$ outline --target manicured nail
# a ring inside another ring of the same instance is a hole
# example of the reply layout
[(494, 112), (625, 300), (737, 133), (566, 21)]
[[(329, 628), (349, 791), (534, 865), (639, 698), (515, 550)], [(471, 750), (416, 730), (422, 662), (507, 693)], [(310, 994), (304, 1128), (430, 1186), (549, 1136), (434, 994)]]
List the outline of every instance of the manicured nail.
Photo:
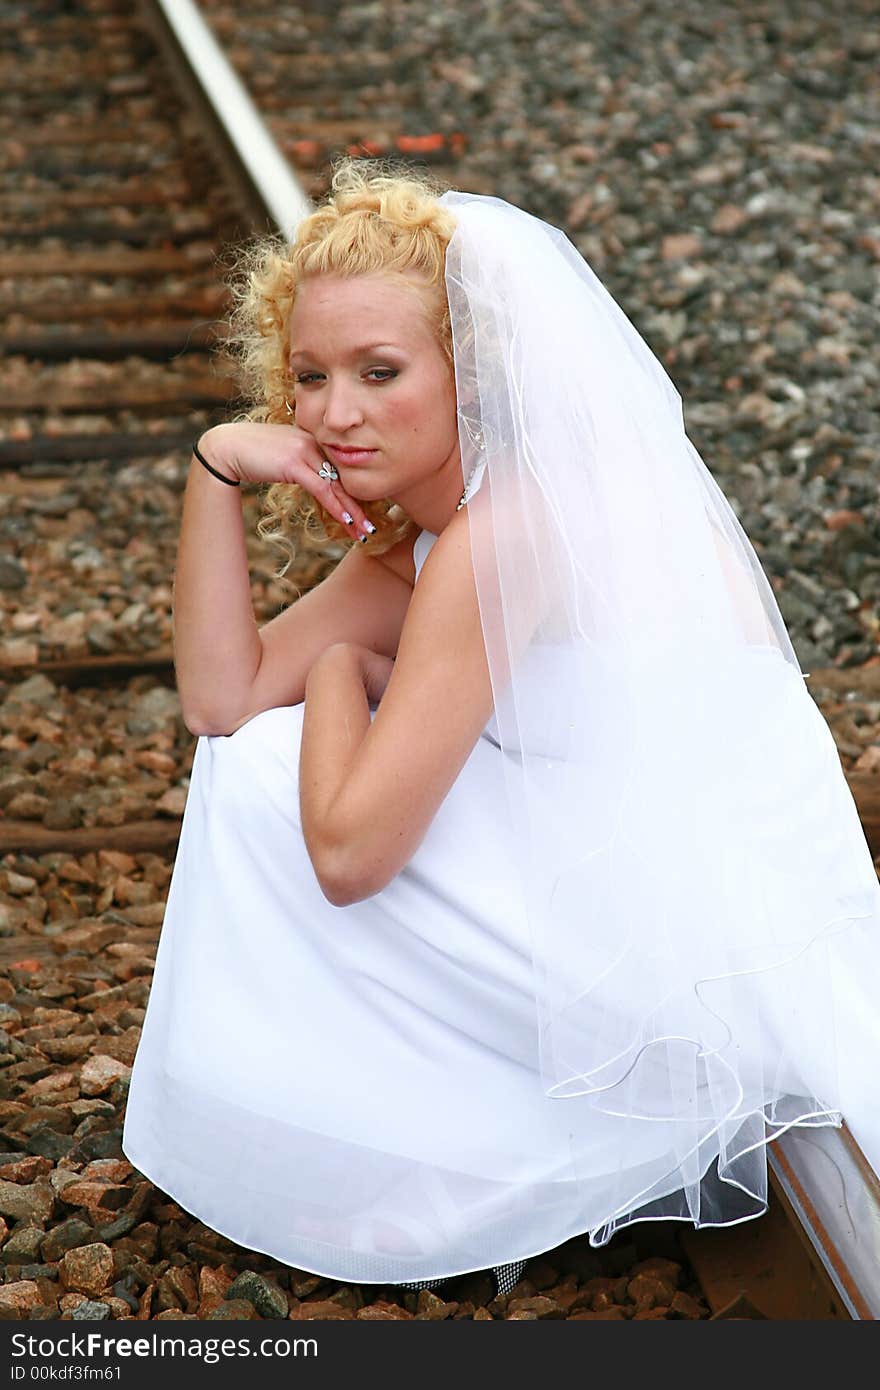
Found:
[(376, 528), (369, 520), (365, 520), (363, 524), (365, 530), (371, 534), (375, 532)]
[(359, 543), (366, 543), (367, 539), (368, 539), (367, 535), (363, 534), (358, 537)]
[(353, 524), (353, 518), (347, 511), (343, 511), (343, 520), (348, 524)]

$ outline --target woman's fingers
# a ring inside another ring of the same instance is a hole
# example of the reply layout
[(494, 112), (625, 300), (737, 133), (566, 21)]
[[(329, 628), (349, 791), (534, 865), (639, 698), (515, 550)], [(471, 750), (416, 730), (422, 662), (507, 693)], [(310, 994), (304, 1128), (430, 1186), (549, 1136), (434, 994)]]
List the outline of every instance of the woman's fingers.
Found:
[[(314, 478), (310, 477), (308, 485), (309, 489), (323, 507), (343, 525), (349, 527), (351, 534), (360, 541), (365, 543), (369, 535), (375, 532), (375, 527), (369, 520), (360, 505), (350, 498), (339, 480), (338, 472), (332, 462), (323, 457), (314, 437), (295, 427), (299, 437), (308, 441), (310, 457), (305, 459)], [(284, 426), (286, 432), (290, 426)]]
[(341, 498), (335, 489), (338, 485), (328, 479), (323, 504), (327, 510), (345, 525), (349, 526), (353, 535), (363, 544), (367, 539), (376, 529), (359, 506), (348, 498), (343, 490)]

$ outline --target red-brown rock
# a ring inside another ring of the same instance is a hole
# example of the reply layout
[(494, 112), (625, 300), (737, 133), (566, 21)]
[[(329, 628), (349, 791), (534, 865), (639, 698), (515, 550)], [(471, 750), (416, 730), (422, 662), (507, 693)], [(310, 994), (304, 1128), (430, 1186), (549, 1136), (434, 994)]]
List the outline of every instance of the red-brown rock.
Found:
[(554, 1299), (541, 1295), (537, 1295), (530, 1297), (510, 1298), (507, 1305), (508, 1319), (515, 1314), (527, 1313), (539, 1319), (557, 1319), (565, 1317), (565, 1311)]
[(681, 1273), (681, 1265), (675, 1261), (661, 1256), (652, 1256), (634, 1264), (630, 1271), (630, 1278), (642, 1273), (648, 1273), (656, 1275), (668, 1281), (677, 1287), (680, 1281)]
[(128, 1203), (132, 1194), (129, 1188), (102, 1181), (85, 1181), (78, 1179), (65, 1185), (61, 1193), (61, 1200), (69, 1206), (101, 1209), (105, 1212), (118, 1211)]
[(53, 1164), (51, 1160), (40, 1155), (29, 1155), (8, 1164), (4, 1164), (2, 1168), (3, 1179), (12, 1182), (22, 1184), (29, 1184), (53, 1170)]
[(236, 1277), (235, 1272), (224, 1265), (213, 1267), (206, 1265), (199, 1270), (198, 1287), (199, 1297), (203, 1299), (213, 1297), (222, 1300), (227, 1290)]
[(635, 1275), (627, 1284), (627, 1294), (638, 1310), (646, 1310), (658, 1305), (669, 1307), (676, 1291), (674, 1283), (653, 1272), (643, 1272)]
[(79, 1081), (81, 1094), (88, 1097), (98, 1096), (108, 1091), (116, 1080), (129, 1078), (131, 1071), (131, 1066), (113, 1058), (102, 1055), (89, 1057), (82, 1067)]
[(0, 1215), (17, 1221), (25, 1219), (39, 1224), (50, 1219), (54, 1211), (56, 1198), (46, 1178), (41, 1178), (32, 1183), (18, 1183), (0, 1179)]
[(7, 1319), (26, 1318), (32, 1308), (42, 1300), (37, 1282), (30, 1280), (20, 1280), (0, 1286), (0, 1318)]
[(103, 1179), (112, 1183), (124, 1183), (134, 1172), (133, 1165), (126, 1160), (114, 1158), (103, 1158), (93, 1160), (87, 1164), (80, 1175), (83, 1180)]
[(684, 1291), (679, 1290), (675, 1294), (670, 1305), (671, 1311), (684, 1318), (695, 1319), (706, 1317), (709, 1309)]
[[(291, 1309), (288, 1319), (295, 1320), (351, 1320), (355, 1315), (354, 1311), (348, 1308), (344, 1308), (328, 1299), (309, 1302), (303, 1302)], [(358, 1314), (363, 1311), (358, 1309)]]
[[(377, 1301), (361, 1308), (356, 1312), (356, 1317), (361, 1320), (414, 1320), (414, 1315), (405, 1308), (395, 1303), (382, 1300)], [(290, 1314), (290, 1319), (295, 1319), (301, 1315), (293, 1309)], [(304, 1308), (309, 1305), (299, 1305)]]
[(92, 1295), (100, 1294), (112, 1281), (114, 1276), (114, 1262), (112, 1252), (108, 1246), (102, 1242), (76, 1247), (65, 1254), (59, 1263), (59, 1279), (66, 1289)]

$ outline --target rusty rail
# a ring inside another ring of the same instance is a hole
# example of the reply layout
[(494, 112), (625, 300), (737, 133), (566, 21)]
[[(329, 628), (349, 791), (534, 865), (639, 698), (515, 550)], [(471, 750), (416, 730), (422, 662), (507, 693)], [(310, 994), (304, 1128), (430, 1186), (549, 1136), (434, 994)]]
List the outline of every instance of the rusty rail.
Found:
[(790, 1320), (876, 1320), (880, 1315), (880, 1182), (845, 1122), (839, 1129), (828, 1126), (792, 1128), (768, 1144), (768, 1211), (764, 1216), (723, 1228), (684, 1229), (680, 1238), (714, 1318)]
[(845, 1123), (841, 1128), (791, 1129), (768, 1148), (768, 1162), (779, 1191), (850, 1316), (857, 1320), (880, 1319), (880, 1182)]

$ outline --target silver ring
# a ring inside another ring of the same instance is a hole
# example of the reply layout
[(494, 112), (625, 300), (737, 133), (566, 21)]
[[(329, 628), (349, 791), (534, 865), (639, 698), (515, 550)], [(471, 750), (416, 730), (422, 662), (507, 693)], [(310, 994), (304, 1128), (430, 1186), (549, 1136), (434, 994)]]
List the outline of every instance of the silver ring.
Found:
[(339, 474), (332, 464), (325, 460), (318, 472), (318, 476), (331, 480), (338, 480)]

